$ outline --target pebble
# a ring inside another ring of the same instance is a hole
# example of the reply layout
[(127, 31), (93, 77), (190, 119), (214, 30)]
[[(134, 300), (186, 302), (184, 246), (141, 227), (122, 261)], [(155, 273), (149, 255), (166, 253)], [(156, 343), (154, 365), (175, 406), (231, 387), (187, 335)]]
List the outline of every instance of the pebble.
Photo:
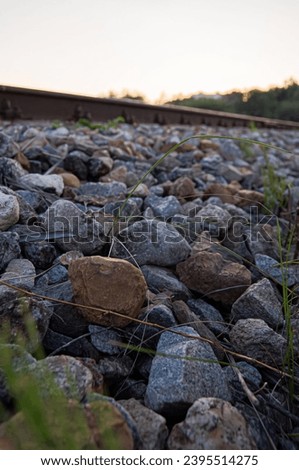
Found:
[(23, 244), (23, 249), (24, 255), (30, 260), (37, 269), (41, 269), (43, 270), (49, 268), (57, 257), (57, 252), (55, 248), (52, 244), (45, 242), (28, 242)]
[(80, 314), (76, 307), (68, 304), (68, 302), (73, 302), (73, 289), (70, 281), (68, 281), (60, 284), (40, 287), (38, 285), (35, 289), (39, 294), (42, 293), (50, 298), (67, 302), (66, 304), (53, 301), (53, 315), (50, 322), (50, 327), (53, 331), (75, 338), (88, 333), (88, 324)]
[(173, 306), (174, 314), (179, 324), (186, 325), (192, 325), (192, 327), (200, 336), (202, 338), (207, 340), (211, 346), (216, 356), (220, 361), (224, 360), (224, 356), (223, 349), (220, 343), (212, 332), (190, 309), (183, 301), (174, 301)]
[(90, 182), (82, 184), (78, 190), (78, 194), (85, 196), (91, 196), (100, 200), (104, 200), (108, 202), (108, 201), (113, 200), (113, 201), (122, 199), (126, 196), (127, 190), (127, 186), (121, 182), (114, 181), (107, 183), (97, 182), (99, 183)]
[(6, 185), (7, 184), (12, 180), (16, 182), (23, 176), (26, 175), (26, 172), (18, 162), (10, 158), (2, 157), (1, 156), (0, 163), (0, 184)]
[(58, 200), (53, 203), (43, 215), (44, 225), (49, 237), (55, 240), (57, 245), (61, 250), (66, 251), (80, 250), (85, 255), (89, 255), (98, 254), (106, 244), (106, 238), (104, 234), (104, 229), (103, 225), (92, 217), (90, 217), (76, 206), (73, 202), (65, 200)]
[(287, 340), (268, 326), (264, 320), (252, 318), (238, 320), (230, 332), (229, 336), (232, 344), (237, 352), (245, 355), (256, 360), (278, 368), (283, 365), (287, 348)]
[(201, 299), (190, 299), (187, 303), (190, 308), (210, 329), (215, 335), (219, 335), (224, 334), (228, 332), (228, 328), (227, 327), (224, 319), (220, 312), (213, 306)]
[(48, 277), (47, 278), (47, 282), (49, 285), (53, 284), (62, 283), (68, 280), (68, 273), (67, 269), (63, 266), (59, 264), (52, 266), (51, 268), (44, 276)]
[(35, 282), (36, 271), (34, 266), (29, 260), (25, 259), (13, 259), (6, 268), (5, 273), (1, 276), (1, 280), (5, 281), (5, 282), (10, 284), (27, 290), (31, 290), (34, 286)]
[(14, 156), (18, 151), (18, 146), (17, 146), (12, 138), (4, 132), (0, 131), (0, 152), (1, 160), (6, 157), (10, 158)]
[(96, 348), (100, 352), (104, 354), (113, 355), (117, 355), (123, 351), (123, 347), (117, 345), (117, 344), (122, 344), (123, 342), (121, 335), (116, 332), (116, 331), (109, 328), (102, 327), (98, 325), (89, 325), (89, 330), (90, 334), (91, 342)]
[(275, 329), (283, 324), (284, 319), (282, 311), (282, 306), (276, 295), (271, 283), (268, 279), (264, 278), (262, 280), (250, 286), (235, 302), (232, 307), (231, 314), (232, 321), (236, 322), (238, 319), (255, 318), (263, 320), (271, 327)]
[(291, 264), (286, 267), (281, 267), (279, 262), (271, 257), (263, 254), (256, 254), (255, 261), (256, 265), (261, 272), (265, 275), (270, 276), (268, 277), (277, 281), (281, 284), (286, 283), (287, 286), (291, 286), (298, 282), (299, 278), (299, 272), (297, 264)]
[(134, 223), (119, 233), (120, 244), (116, 239), (112, 249), (112, 254), (114, 257), (127, 259), (139, 266), (150, 264), (160, 266), (172, 266), (186, 259), (190, 253), (191, 249), (188, 243), (177, 230), (165, 222), (160, 221), (154, 220), (143, 220)]
[(248, 427), (244, 418), (238, 410), (229, 403), (219, 398), (210, 397), (206, 398), (200, 398), (189, 408), (185, 420), (181, 423), (175, 425), (170, 434), (167, 444), (169, 450), (217, 450), (221, 449), (230, 450), (252, 450), (256, 449), (256, 445), (252, 437), (249, 432)]
[(11, 261), (19, 257), (21, 253), (21, 249), (19, 243), (19, 236), (15, 233), (7, 231), (9, 232), (1, 233), (0, 231), (0, 273), (4, 270), (9, 263)]
[(170, 293), (172, 299), (177, 300), (186, 300), (191, 297), (191, 293), (187, 287), (181, 282), (178, 279), (173, 272), (168, 269), (152, 265), (144, 265), (141, 269), (146, 281), (148, 287), (152, 292), (156, 293), (163, 292)]
[(111, 385), (115, 384), (119, 387), (121, 381), (125, 380), (129, 375), (134, 366), (133, 365), (133, 361), (130, 357), (126, 356), (116, 357), (108, 357), (101, 358), (98, 362), (98, 369), (100, 373), (104, 376), (106, 385)]
[[(142, 344), (146, 347), (155, 350), (163, 329), (152, 326), (139, 324), (130, 326), (126, 330), (126, 335), (129, 341), (137, 345)], [(148, 307), (139, 315), (139, 319), (149, 323), (155, 324), (165, 328), (170, 328), (177, 325), (177, 323), (172, 311), (167, 305), (161, 304), (156, 304)]]
[(170, 194), (172, 194), (178, 198), (180, 202), (188, 201), (194, 199), (198, 197), (199, 193), (195, 188), (195, 184), (192, 179), (186, 176), (182, 176), (175, 180), (172, 185), (170, 189)]
[(219, 253), (212, 253), (204, 251), (196, 254), (190, 257), (185, 261), (178, 264), (176, 269), (180, 279), (188, 288), (206, 296), (208, 298), (227, 304), (232, 304), (246, 289), (251, 283), (251, 273), (246, 267), (238, 263), (230, 262), (226, 261)]
[[(105, 414), (103, 414), (102, 422), (104, 420), (103, 427), (107, 427), (107, 440), (106, 447), (120, 448), (119, 442), (116, 440), (120, 439), (128, 440), (128, 432), (129, 430), (130, 444), (126, 443), (126, 447), (123, 448), (132, 450), (141, 449), (141, 441), (140, 437), (136, 423), (124, 406), (119, 402), (110, 397), (96, 393), (92, 393), (88, 395), (87, 400), (88, 405), (93, 406), (98, 403), (112, 406), (114, 410), (118, 412), (121, 417), (122, 418), (120, 422), (116, 422), (114, 431), (116, 435), (115, 437), (116, 439), (115, 443), (111, 437), (111, 433), (109, 431), (109, 419), (105, 418)], [(109, 442), (110, 438), (112, 441), (112, 443)], [(103, 409), (105, 410), (105, 406)], [(106, 415), (107, 418), (107, 412)]]
[(77, 177), (77, 176), (69, 172), (63, 172), (59, 173), (63, 180), (64, 186), (68, 186), (74, 188), (79, 188), (81, 184), (80, 180)]
[(224, 228), (228, 227), (231, 221), (231, 215), (227, 210), (213, 204), (207, 204), (206, 206), (197, 212), (197, 217), (199, 218), (207, 224), (211, 224), (219, 228)]
[(154, 195), (150, 195), (144, 200), (145, 207), (150, 207), (152, 210), (155, 217), (158, 217), (166, 221), (176, 214), (181, 213), (181, 205), (178, 200), (175, 196), (171, 196), (161, 197)]
[[(77, 303), (91, 308), (80, 307), (80, 311), (89, 322), (107, 326), (113, 326), (122, 327), (127, 325), (133, 319), (137, 317), (145, 300), (146, 290), (146, 283), (142, 274), (136, 267), (124, 260), (95, 256), (80, 258), (71, 262), (69, 268), (69, 275), (74, 291), (74, 298)], [(95, 311), (92, 307), (99, 309)]]
[[(10, 340), (13, 344), (15, 342), (17, 343), (23, 339), (27, 350), (30, 352), (36, 351), (45, 335), (48, 328), (50, 319), (53, 313), (53, 310), (48, 302), (43, 301), (32, 298), (17, 297), (16, 292), (9, 288), (9, 293), (10, 297), (8, 298), (7, 293), (5, 293), (1, 300), (6, 302), (0, 306), (0, 327), (5, 327), (5, 325), (10, 325)], [(3, 296), (3, 290), (0, 295)]]
[(4, 194), (0, 189), (0, 231), (4, 231), (8, 229), (13, 225), (18, 222), (19, 218), (19, 205), (18, 200), (16, 196)]
[(165, 448), (165, 444), (169, 433), (166, 423), (166, 419), (143, 405), (135, 399), (133, 398), (126, 400), (119, 400), (118, 402), (129, 412), (136, 424), (142, 444), (141, 449), (150, 450), (160, 450)]
[(35, 189), (57, 194), (59, 196), (63, 194), (64, 186), (63, 179), (61, 175), (41, 175), (37, 173), (33, 174), (24, 175), (20, 178), (20, 182), (24, 187), (26, 189)]

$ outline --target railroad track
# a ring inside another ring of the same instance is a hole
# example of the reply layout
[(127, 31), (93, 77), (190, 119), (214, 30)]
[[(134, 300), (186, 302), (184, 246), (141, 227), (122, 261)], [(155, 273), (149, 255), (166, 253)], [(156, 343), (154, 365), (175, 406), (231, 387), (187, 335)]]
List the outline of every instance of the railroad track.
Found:
[(196, 125), (203, 124), (213, 126), (233, 127), (240, 126), (249, 126), (252, 122), (258, 127), (289, 129), (299, 129), (299, 122), (286, 121), (202, 109), (167, 105), (152, 105), (139, 102), (114, 99), (96, 98), (85, 96), (13, 87), (0, 85), (0, 118), (7, 120), (42, 120), (47, 119), (52, 120), (57, 119), (65, 121), (76, 121), (81, 118), (87, 118), (94, 121), (104, 121), (121, 116), (129, 123), (141, 122), (146, 123), (171, 124), (185, 124)]

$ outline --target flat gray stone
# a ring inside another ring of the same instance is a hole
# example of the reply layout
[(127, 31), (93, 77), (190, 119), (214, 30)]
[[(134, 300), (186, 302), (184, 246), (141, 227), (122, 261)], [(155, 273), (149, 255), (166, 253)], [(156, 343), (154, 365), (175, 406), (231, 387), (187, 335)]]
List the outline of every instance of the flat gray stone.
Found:
[(85, 255), (99, 254), (106, 242), (106, 238), (104, 234), (104, 229), (101, 223), (97, 221), (93, 218), (88, 216), (73, 203), (69, 201), (61, 199), (53, 203), (43, 216), (45, 223), (45, 227), (48, 233), (60, 249), (64, 251), (80, 250)]
[(255, 255), (255, 262), (257, 267), (262, 271), (263, 275), (267, 275), (272, 278), (273, 278), (281, 284), (286, 282), (287, 286), (291, 286), (298, 282), (299, 276), (299, 272), (298, 265), (294, 264), (285, 265), (281, 268), (279, 262), (271, 257), (261, 253)]
[(25, 189), (31, 189), (31, 188), (48, 192), (56, 193), (59, 197), (63, 192), (64, 188), (64, 184), (62, 176), (53, 174), (49, 175), (43, 175), (36, 173), (32, 173), (22, 176), (20, 179), (21, 184), (24, 185)]
[(270, 327), (275, 328), (283, 323), (284, 319), (282, 311), (282, 306), (276, 295), (274, 290), (269, 280), (265, 278), (260, 281), (250, 286), (235, 302), (232, 307), (231, 313), (232, 321), (236, 322), (237, 320), (249, 318), (256, 318), (264, 320)]
[(228, 331), (225, 320), (219, 311), (213, 306), (201, 299), (191, 299), (187, 301), (187, 303), (191, 310), (210, 328), (213, 333), (217, 335), (227, 333)]
[(95, 347), (99, 351), (105, 354), (112, 355), (120, 354), (124, 351), (124, 347), (118, 346), (113, 343), (122, 343), (123, 341), (121, 335), (116, 332), (115, 330), (97, 325), (89, 325), (88, 329), (91, 335), (91, 342)]
[(142, 220), (134, 223), (120, 232), (119, 237), (121, 243), (115, 240), (112, 251), (112, 257), (127, 259), (133, 263), (140, 265), (151, 264), (161, 266), (172, 266), (186, 259), (190, 253), (191, 249), (188, 243), (177, 230), (170, 225), (162, 221), (152, 220)]
[(179, 300), (186, 300), (191, 297), (191, 293), (189, 290), (169, 269), (151, 265), (144, 265), (141, 269), (146, 280), (148, 287), (152, 292), (157, 293), (165, 291), (171, 293), (172, 299)]
[(155, 195), (151, 195), (146, 198), (144, 203), (146, 207), (150, 207), (153, 211), (154, 216), (164, 218), (165, 221), (175, 215), (181, 213), (182, 207), (180, 203), (176, 197), (172, 195), (171, 196), (161, 197)]
[(231, 397), (225, 376), (210, 345), (200, 340), (200, 336), (191, 327), (177, 327), (176, 331), (199, 337), (198, 340), (184, 337), (171, 332), (164, 332), (161, 336), (157, 349), (157, 354), (153, 360), (147, 389), (145, 399), (145, 405), (160, 414), (171, 416), (183, 416), (186, 411), (198, 398), (203, 397), (212, 396), (229, 400)]
[(127, 187), (124, 183), (116, 181), (107, 183), (99, 182), (89, 182), (81, 185), (77, 192), (81, 195), (88, 196), (94, 196), (92, 197), (107, 199), (107, 200), (111, 199), (115, 200), (124, 199), (127, 193)]

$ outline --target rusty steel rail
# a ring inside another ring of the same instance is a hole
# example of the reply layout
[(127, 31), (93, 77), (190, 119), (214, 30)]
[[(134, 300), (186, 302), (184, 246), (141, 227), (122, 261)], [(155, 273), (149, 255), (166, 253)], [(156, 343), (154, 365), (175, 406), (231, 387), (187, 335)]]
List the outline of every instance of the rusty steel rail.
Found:
[(65, 121), (76, 121), (81, 118), (85, 118), (95, 121), (105, 121), (121, 116), (129, 123), (143, 123), (176, 124), (221, 126), (225, 127), (248, 126), (253, 123), (257, 127), (288, 129), (299, 129), (299, 122), (278, 120), (202, 109), (170, 105), (152, 105), (139, 102), (117, 99), (99, 98), (77, 95), (29, 89), (0, 85), (0, 118), (7, 120), (32, 120), (57, 119)]

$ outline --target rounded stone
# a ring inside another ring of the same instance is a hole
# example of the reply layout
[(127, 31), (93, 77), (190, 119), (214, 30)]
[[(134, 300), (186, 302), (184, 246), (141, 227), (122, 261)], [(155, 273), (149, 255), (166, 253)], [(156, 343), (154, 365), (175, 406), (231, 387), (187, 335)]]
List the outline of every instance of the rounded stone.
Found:
[(19, 221), (19, 204), (16, 196), (7, 194), (0, 192), (0, 231), (4, 231)]
[(21, 177), (20, 182), (30, 189), (32, 188), (37, 190), (41, 190), (57, 194), (59, 197), (63, 193), (64, 185), (63, 179), (61, 175), (52, 174), (50, 175), (43, 175), (35, 173), (31, 173)]
[(75, 188), (79, 188), (81, 184), (81, 183), (78, 177), (75, 175), (69, 172), (64, 172), (59, 174), (62, 178), (64, 183), (64, 186), (67, 186)]
[(234, 450), (249, 450), (256, 449), (256, 445), (252, 437), (249, 432), (248, 426), (244, 418), (239, 411), (228, 402), (215, 397), (199, 398), (189, 409), (184, 421), (174, 426), (168, 440), (168, 448), (171, 450), (215, 450), (219, 449)]
[(88, 308), (80, 307), (81, 314), (90, 322), (106, 326), (112, 326), (123, 327), (130, 323), (131, 318), (136, 318), (139, 314), (145, 299), (147, 286), (142, 273), (130, 263), (124, 260), (119, 259), (107, 258), (98, 256), (80, 258), (70, 262), (69, 269), (69, 277), (71, 281), (74, 292), (74, 299), (78, 304), (94, 308)]

